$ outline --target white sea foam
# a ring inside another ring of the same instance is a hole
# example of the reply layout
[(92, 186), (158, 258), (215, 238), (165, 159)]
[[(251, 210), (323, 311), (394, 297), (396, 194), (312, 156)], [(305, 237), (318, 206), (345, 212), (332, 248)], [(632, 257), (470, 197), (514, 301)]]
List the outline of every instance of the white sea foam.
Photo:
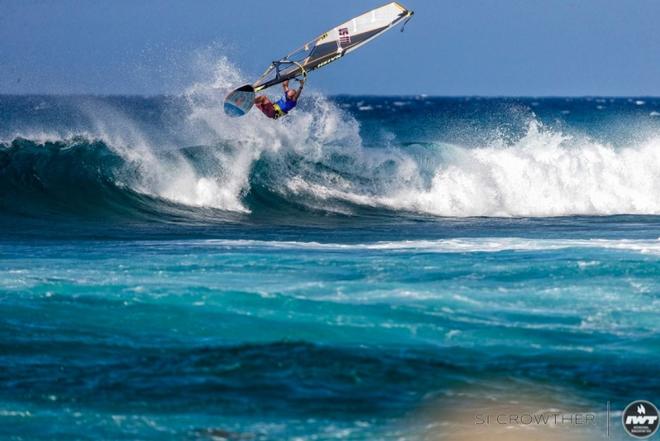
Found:
[(660, 139), (656, 138), (639, 145), (619, 148), (584, 139), (576, 139), (560, 134), (540, 130), (538, 125), (532, 124), (526, 136), (513, 146), (495, 146), (473, 149), (457, 149), (452, 157), (436, 171), (431, 185), (420, 194), (412, 195), (404, 190), (391, 199), (392, 205), (445, 216), (553, 216), (583, 214), (597, 214), (602, 215), (623, 213), (660, 214)]
[[(496, 141), (481, 147), (470, 147), (442, 144), (437, 144), (438, 154), (442, 159), (432, 172), (430, 181), (424, 179), (426, 165), (403, 153), (396, 156), (391, 151), (369, 152), (372, 163), (394, 161), (397, 166), (383, 186), (372, 175), (368, 188), (351, 182), (347, 185), (336, 185), (338, 181), (320, 179), (310, 180), (300, 176), (286, 182), (287, 188), (297, 194), (307, 193), (321, 200), (340, 199), (363, 205), (452, 217), (485, 216), (491, 217), (638, 214), (660, 214), (660, 137), (652, 137), (643, 142), (628, 146), (616, 147), (581, 137), (575, 137), (545, 129), (533, 120), (526, 135), (513, 144)], [(364, 156), (365, 152), (356, 150), (355, 155)]]
[(0, 416), (3, 417), (19, 417), (24, 418), (33, 416), (33, 414), (29, 411), (24, 411), (8, 410), (0, 409)]
[(557, 133), (542, 131), (537, 124), (532, 124), (526, 136), (512, 146), (497, 145), (473, 149), (454, 148), (453, 155), (435, 172), (431, 185), (420, 191), (403, 189), (382, 201), (392, 206), (445, 216), (553, 216), (583, 214), (602, 215), (625, 213), (633, 214), (660, 214), (660, 138), (652, 139), (642, 144), (618, 149), (592, 141), (575, 139)]
[(660, 238), (655, 240), (622, 240), (600, 239), (532, 239), (512, 237), (504, 237), (500, 238), (491, 237), (487, 238), (464, 238), (429, 240), (382, 241), (369, 243), (331, 243), (284, 241), (234, 240), (215, 239), (200, 241), (186, 241), (188, 245), (196, 244), (232, 248), (248, 248), (341, 251), (363, 250), (380, 251), (420, 251), (444, 253), (489, 252), (516, 251), (533, 251), (554, 250), (574, 248), (585, 249), (605, 249), (626, 251), (654, 255), (660, 255)]

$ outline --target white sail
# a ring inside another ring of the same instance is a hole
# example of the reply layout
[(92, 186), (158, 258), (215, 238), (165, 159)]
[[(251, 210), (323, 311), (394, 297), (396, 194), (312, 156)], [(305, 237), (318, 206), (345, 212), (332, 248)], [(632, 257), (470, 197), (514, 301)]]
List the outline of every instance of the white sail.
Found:
[(337, 60), (375, 38), (399, 23), (410, 18), (414, 13), (396, 2), (392, 2), (362, 14), (335, 27), (307, 43), (303, 46), (277, 61), (272, 63), (264, 73), (254, 84), (241, 86), (226, 97), (224, 107), (227, 114), (232, 117), (241, 116), (248, 112), (252, 106), (255, 92), (263, 90), (281, 82), (306, 75), (310, 72)]

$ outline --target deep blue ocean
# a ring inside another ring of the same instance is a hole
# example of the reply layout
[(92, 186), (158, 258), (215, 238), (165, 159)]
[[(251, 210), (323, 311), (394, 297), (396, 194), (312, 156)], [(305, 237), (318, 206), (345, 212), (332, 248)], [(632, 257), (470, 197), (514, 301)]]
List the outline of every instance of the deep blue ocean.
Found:
[[(660, 98), (543, 98), (327, 97), (309, 91), (289, 117), (273, 122), (254, 110), (245, 118), (228, 119), (221, 110), (225, 89), (199, 86), (172, 97), (108, 96), (0, 96), (0, 438), (15, 440), (337, 440), (607, 439), (629, 439), (621, 427), (621, 410), (633, 399), (660, 400)], [(593, 413), (594, 424), (479, 424), (478, 415)]]

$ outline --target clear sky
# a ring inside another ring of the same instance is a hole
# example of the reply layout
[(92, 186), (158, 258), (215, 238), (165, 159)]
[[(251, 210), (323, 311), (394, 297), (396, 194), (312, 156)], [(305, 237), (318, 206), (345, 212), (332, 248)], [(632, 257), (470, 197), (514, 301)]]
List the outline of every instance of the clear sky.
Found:
[[(336, 63), (314, 73), (310, 79), (317, 90), (332, 94), (527, 95), (601, 95), (660, 96), (660, 0), (401, 0), (403, 4), (417, 13), (404, 32), (392, 31)], [(177, 93), (196, 80), (203, 79), (213, 61), (224, 55), (255, 79), (271, 60), (281, 56), (311, 38), (353, 16), (383, 4), (386, 0), (301, 0), (293, 2), (265, 0), (0, 0), (0, 93), (60, 93), (139, 94)]]

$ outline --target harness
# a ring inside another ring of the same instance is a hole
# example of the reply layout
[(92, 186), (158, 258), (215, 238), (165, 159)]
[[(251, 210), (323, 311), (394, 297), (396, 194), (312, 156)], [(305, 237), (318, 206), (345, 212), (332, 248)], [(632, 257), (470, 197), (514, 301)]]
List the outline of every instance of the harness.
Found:
[(274, 102), (273, 107), (275, 111), (275, 118), (273, 119), (277, 119), (286, 115), (287, 113), (283, 111), (279, 105), (275, 103)]
[(280, 100), (273, 104), (273, 108), (275, 112), (277, 118), (281, 117), (289, 113), (292, 109), (296, 107), (298, 101), (294, 100), (290, 100), (285, 94)]

